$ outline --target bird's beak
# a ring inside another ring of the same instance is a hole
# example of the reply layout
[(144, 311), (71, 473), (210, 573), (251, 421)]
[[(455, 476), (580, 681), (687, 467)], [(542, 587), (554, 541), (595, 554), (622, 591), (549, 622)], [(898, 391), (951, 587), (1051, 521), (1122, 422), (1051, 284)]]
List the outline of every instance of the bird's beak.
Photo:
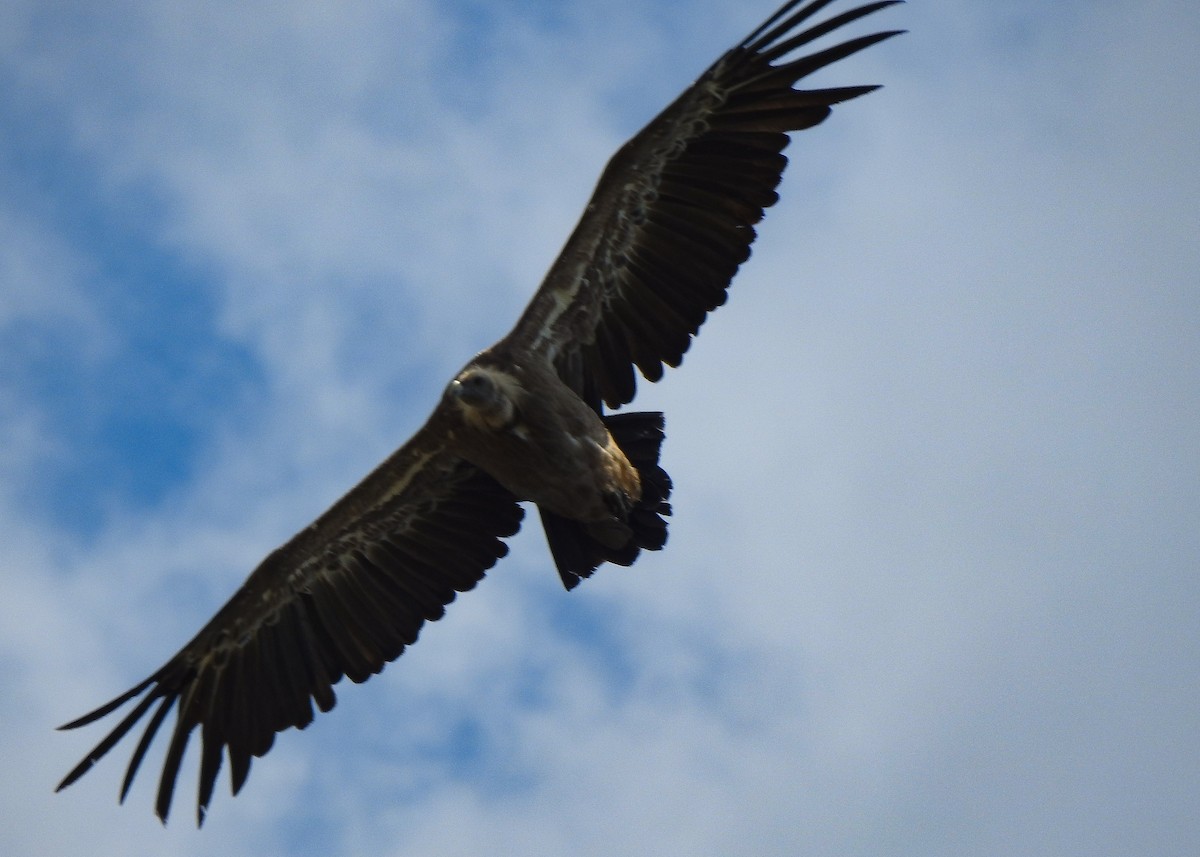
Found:
[(457, 378), (449, 384), (448, 391), (452, 398), (463, 406), (474, 408), (484, 405), (486, 396), (476, 387), (472, 387), (462, 384)]

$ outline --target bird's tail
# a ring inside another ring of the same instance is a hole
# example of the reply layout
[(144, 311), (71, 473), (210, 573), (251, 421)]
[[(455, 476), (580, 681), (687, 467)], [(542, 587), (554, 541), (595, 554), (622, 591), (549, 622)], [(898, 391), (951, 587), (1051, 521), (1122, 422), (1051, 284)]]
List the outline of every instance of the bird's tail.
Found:
[(668, 500), (672, 486), (671, 479), (658, 463), (661, 444), (665, 436), (663, 414), (659, 412), (632, 412), (601, 416), (602, 420), (618, 446), (638, 472), (643, 494), (626, 516), (628, 535), (621, 544), (613, 545), (612, 529), (597, 531), (596, 526), (563, 517), (538, 507), (549, 547), (565, 587), (571, 590), (605, 561), (624, 566), (631, 566), (641, 550), (660, 550), (667, 540), (667, 524), (664, 518), (672, 513)]

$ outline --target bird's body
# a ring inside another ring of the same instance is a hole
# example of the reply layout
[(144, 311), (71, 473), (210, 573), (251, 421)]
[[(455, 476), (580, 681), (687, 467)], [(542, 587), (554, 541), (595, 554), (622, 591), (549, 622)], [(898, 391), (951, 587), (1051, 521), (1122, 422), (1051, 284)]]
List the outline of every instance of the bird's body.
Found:
[(642, 550), (659, 550), (665, 543), (671, 481), (657, 461), (664, 436), (661, 413), (606, 413), (630, 402), (636, 393), (634, 366), (651, 382), (679, 363), (707, 314), (725, 301), (727, 288), (755, 238), (754, 226), (776, 199), (789, 133), (821, 123), (836, 104), (870, 92), (873, 86), (802, 90), (793, 87), (803, 77), (897, 33), (892, 31), (858, 37), (791, 60), (792, 51), (899, 0), (875, 1), (799, 30), (800, 25), (834, 0), (791, 0), (725, 55), (611, 158), (576, 229), (510, 334), (472, 359), (451, 381), (429, 419), (415, 435), (320, 517), (267, 557), (195, 637), (144, 682), (63, 728), (83, 727), (141, 696), (132, 711), (65, 777), (59, 789), (75, 782), (149, 713), (149, 720), (130, 760), (120, 796), (124, 798), (145, 754), (172, 707), (179, 706), (160, 777), (156, 810), (165, 822), (185, 748), (196, 729), (201, 739), (197, 819), (203, 821), (223, 759), (228, 761), (235, 795), (247, 778), (252, 758), (265, 755), (279, 731), (305, 725), (335, 704), (333, 686), (343, 676), (363, 682), (415, 641), (424, 622), (438, 619), (457, 593), (471, 589), (507, 549), (503, 541), (520, 527), (523, 500), (537, 506), (556, 567), (568, 590), (605, 562), (630, 565)]
[[(473, 360), (447, 390), (448, 409), (459, 411), (460, 427), (448, 429), (448, 449), (487, 472), (515, 496), (571, 520), (589, 523), (619, 520), (620, 507), (630, 506), (642, 497), (638, 473), (612, 437), (600, 416), (563, 383), (551, 367), (538, 360), (520, 362), (500, 360), (490, 351)], [(465, 379), (487, 379), (507, 406), (492, 410), (470, 405), (458, 391)]]

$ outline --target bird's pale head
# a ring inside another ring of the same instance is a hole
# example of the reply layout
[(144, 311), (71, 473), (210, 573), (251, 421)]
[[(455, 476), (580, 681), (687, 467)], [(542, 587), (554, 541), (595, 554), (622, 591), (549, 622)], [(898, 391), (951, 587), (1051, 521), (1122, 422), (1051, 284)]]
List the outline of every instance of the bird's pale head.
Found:
[(458, 405), (468, 423), (480, 428), (499, 430), (511, 426), (516, 420), (518, 402), (522, 389), (516, 379), (506, 373), (485, 367), (474, 366), (465, 370), (452, 380), (447, 390), (448, 397)]

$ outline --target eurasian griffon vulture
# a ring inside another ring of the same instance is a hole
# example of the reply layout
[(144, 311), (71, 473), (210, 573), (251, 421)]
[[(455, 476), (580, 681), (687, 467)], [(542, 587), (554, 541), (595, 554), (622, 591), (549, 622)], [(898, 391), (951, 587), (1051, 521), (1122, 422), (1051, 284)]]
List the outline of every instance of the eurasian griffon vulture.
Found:
[(641, 551), (664, 547), (671, 481), (658, 464), (664, 421), (660, 413), (605, 413), (635, 398), (634, 366), (651, 382), (679, 363), (707, 314), (725, 301), (727, 288), (755, 238), (754, 226), (776, 199), (790, 133), (822, 123), (834, 105), (873, 91), (872, 85), (798, 91), (797, 80), (899, 32), (864, 35), (805, 56), (790, 57), (798, 48), (899, 0), (869, 3), (799, 30), (833, 0), (792, 0), (725, 54), (610, 160), (578, 225), (511, 333), (470, 360), (451, 381), (429, 419), (415, 435), (317, 520), (268, 556), (196, 636), (148, 678), (108, 703), (61, 728), (72, 729), (94, 722), (141, 695), (134, 709), (62, 780), (59, 790), (75, 782), (143, 718), (151, 715), (130, 760), (120, 795), (123, 801), (148, 747), (173, 705), (177, 712), (158, 787), (156, 812), (165, 823), (186, 743), (200, 729), (198, 822), (205, 816), (223, 757), (228, 756), (233, 794), (245, 784), (252, 758), (267, 754), (278, 731), (305, 725), (335, 704), (333, 686), (343, 675), (362, 683), (414, 642), (423, 623), (438, 619), (457, 593), (471, 589), (506, 550), (504, 540), (520, 528), (522, 500), (536, 504), (555, 564), (568, 590), (606, 561), (629, 566)]

